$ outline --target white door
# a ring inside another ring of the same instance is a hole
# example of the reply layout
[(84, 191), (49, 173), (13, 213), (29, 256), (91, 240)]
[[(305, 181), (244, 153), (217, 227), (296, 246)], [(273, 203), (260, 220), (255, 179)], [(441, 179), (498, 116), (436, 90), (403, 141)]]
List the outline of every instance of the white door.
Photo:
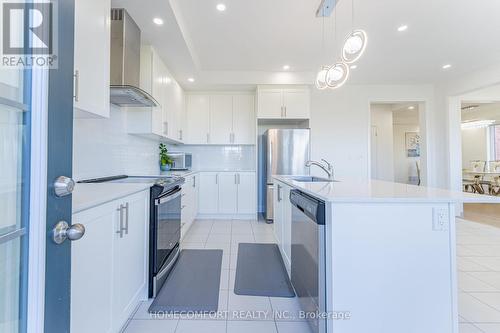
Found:
[(209, 135), (209, 118), (210, 110), (209, 95), (189, 95), (187, 98), (186, 121), (186, 143), (193, 144), (204, 144), (208, 143)]
[(255, 173), (238, 173), (237, 177), (238, 183), (238, 214), (255, 214), (257, 210), (256, 205), (256, 180)]
[(309, 91), (305, 89), (286, 89), (283, 91), (284, 109), (284, 117), (292, 119), (308, 119), (310, 114), (310, 104)]
[(110, 69), (110, 27), (109, 23), (110, 19), (111, 0), (75, 0), (74, 60), (75, 82), (75, 94), (74, 107), (81, 110), (103, 117), (109, 117), (110, 111), (109, 99)]
[(258, 96), (258, 118), (271, 119), (282, 118), (283, 105), (282, 90), (280, 89), (271, 89), (259, 91)]
[(199, 193), (198, 197), (199, 201), (199, 206), (198, 210), (200, 214), (214, 214), (218, 212), (218, 201), (219, 203), (218, 194), (219, 194), (218, 187), (218, 174), (213, 172), (204, 172), (199, 174)]
[(255, 144), (256, 138), (255, 124), (256, 124), (254, 100), (255, 100), (254, 95), (233, 95), (233, 139), (235, 144)]
[(115, 222), (117, 218), (117, 212), (114, 204), (108, 204), (73, 215), (73, 224), (80, 223), (85, 226), (85, 235), (79, 241), (71, 243), (71, 298), (71, 333), (112, 332), (113, 319), (112, 310), (113, 301), (112, 296), (113, 284), (113, 266), (109, 264), (113, 262), (113, 239), (115, 232)]
[[(136, 306), (141, 292), (145, 287), (147, 279), (145, 274), (146, 268), (145, 234), (148, 223), (149, 210), (148, 203), (149, 201), (145, 191), (136, 195), (124, 198), (124, 208), (122, 211), (122, 224), (126, 228), (122, 234), (114, 232), (114, 275), (113, 288), (114, 330), (118, 332), (132, 312)], [(120, 230), (120, 219), (118, 215), (115, 226), (116, 231)]]
[(231, 143), (232, 123), (232, 107), (233, 109), (232, 95), (210, 95), (210, 138), (209, 143), (214, 144), (227, 144)]
[(219, 213), (224, 214), (233, 214), (237, 213), (237, 198), (238, 194), (237, 177), (237, 173), (223, 172), (219, 174), (218, 178), (219, 190)]

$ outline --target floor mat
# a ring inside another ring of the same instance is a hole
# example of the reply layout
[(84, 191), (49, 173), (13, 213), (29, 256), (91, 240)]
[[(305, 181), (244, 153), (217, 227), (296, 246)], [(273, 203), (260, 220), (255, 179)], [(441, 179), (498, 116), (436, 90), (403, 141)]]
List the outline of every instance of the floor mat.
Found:
[(295, 294), (278, 247), (276, 244), (266, 244), (240, 243), (238, 251), (236, 274), (234, 292), (239, 295), (280, 297), (294, 297)]
[(149, 308), (149, 313), (175, 313), (198, 312), (216, 312), (218, 308), (221, 270), (223, 250), (182, 250), (177, 262), (174, 267), (157, 296)]

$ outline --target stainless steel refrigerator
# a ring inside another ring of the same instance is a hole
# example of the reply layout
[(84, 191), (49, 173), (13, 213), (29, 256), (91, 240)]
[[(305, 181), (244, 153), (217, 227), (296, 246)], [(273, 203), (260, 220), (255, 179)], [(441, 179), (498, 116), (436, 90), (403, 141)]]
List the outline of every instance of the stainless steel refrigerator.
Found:
[(274, 188), (272, 175), (309, 175), (309, 168), (306, 167), (306, 163), (310, 158), (310, 129), (269, 129), (264, 133), (263, 142), (265, 149), (265, 181), (267, 186), (266, 193), (266, 220), (273, 220), (273, 188)]

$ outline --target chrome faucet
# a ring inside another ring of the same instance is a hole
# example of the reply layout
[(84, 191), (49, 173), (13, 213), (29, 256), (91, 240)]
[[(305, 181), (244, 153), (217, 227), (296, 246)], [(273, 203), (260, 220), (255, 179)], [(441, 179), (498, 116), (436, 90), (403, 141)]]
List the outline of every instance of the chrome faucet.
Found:
[[(310, 167), (313, 165), (315, 165), (319, 167), (327, 173), (328, 177), (328, 179), (333, 180), (334, 178), (334, 173), (332, 164), (327, 161), (324, 159), (322, 159), (323, 163), (311, 160), (307, 161), (306, 163), (306, 167)], [(326, 163), (326, 167), (325, 165)]]

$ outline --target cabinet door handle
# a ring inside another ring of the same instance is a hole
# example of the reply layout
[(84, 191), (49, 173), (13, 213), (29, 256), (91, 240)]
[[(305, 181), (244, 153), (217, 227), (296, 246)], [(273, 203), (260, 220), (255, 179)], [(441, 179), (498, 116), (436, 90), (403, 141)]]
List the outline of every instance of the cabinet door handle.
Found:
[(208, 132), (206, 135), (207, 141), (206, 139), (207, 143), (210, 143), (210, 135)]
[(287, 116), (287, 108), (288, 107), (284, 106), (284, 113), (285, 119)]
[(75, 70), (73, 77), (74, 77), (74, 93), (73, 98), (74, 96), (74, 101), (77, 102), (79, 101), (79, 70)]
[(283, 106), (281, 106), (281, 111), (280, 116), (283, 117)]
[(179, 140), (182, 140), (182, 135), (183, 137), (182, 133), (183, 135), (182, 130), (179, 130)]
[(277, 190), (278, 191), (277, 194), (278, 198), (277, 196), (278, 202), (281, 202), (282, 198), (281, 197), (281, 187), (282, 186), (278, 185)]
[(193, 187), (196, 187), (196, 176), (193, 176)]
[(234, 175), (234, 184), (238, 184), (238, 180), (237, 179), (238, 177), (237, 176), (239, 175), (235, 174)]
[(116, 210), (119, 211), (119, 230), (115, 232), (118, 234), (119, 234), (120, 238), (123, 238), (123, 229), (124, 231), (123, 224), (123, 205), (120, 204), (120, 207)]
[(125, 234), (128, 234), (129, 230), (129, 205), (128, 201), (125, 205)]

